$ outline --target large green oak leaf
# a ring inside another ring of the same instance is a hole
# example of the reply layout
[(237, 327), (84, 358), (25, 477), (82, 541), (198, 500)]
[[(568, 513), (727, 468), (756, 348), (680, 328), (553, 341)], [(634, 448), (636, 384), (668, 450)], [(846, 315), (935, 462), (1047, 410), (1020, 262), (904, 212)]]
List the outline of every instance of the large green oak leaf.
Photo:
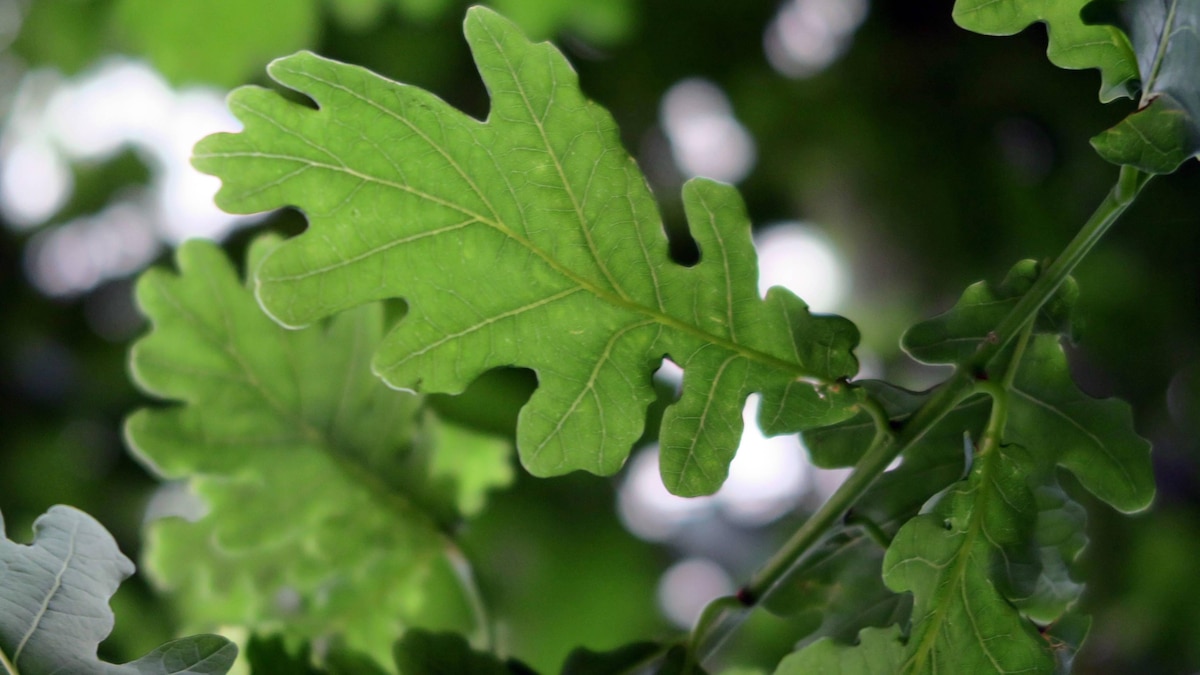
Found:
[(97, 658), (97, 647), (113, 628), (114, 618), (108, 603), (122, 581), (134, 573), (133, 563), (120, 552), (110, 533), (92, 517), (76, 509), (61, 505), (52, 507), (34, 522), (35, 539), (28, 546), (9, 541), (0, 515), (0, 671), (25, 675), (46, 675), (66, 673), (105, 675), (222, 675), (228, 671), (237, 656), (237, 646), (217, 635), (199, 635), (168, 642), (136, 661), (121, 665), (102, 662)]
[(968, 30), (990, 35), (1013, 35), (1035, 22), (1045, 22), (1049, 40), (1048, 56), (1053, 64), (1069, 69), (1098, 68), (1103, 79), (1099, 98), (1105, 102), (1124, 96), (1139, 98), (1138, 110), (1091, 140), (1100, 155), (1113, 163), (1131, 166), (1150, 174), (1173, 173), (1184, 160), (1200, 155), (1200, 82), (1195, 75), (1200, 69), (1200, 5), (1190, 0), (955, 0), (954, 17), (957, 23)]
[[(470, 629), (470, 621), (456, 621), (450, 608), (465, 606), (464, 592), (454, 570), (461, 561), (449, 534), (460, 519), (481, 509), (488, 490), (508, 484), (513, 474), (508, 444), (435, 420), (412, 394), (391, 390), (372, 375), (367, 363), (385, 330), (385, 312), (381, 304), (366, 305), (300, 332), (283, 329), (263, 313), (219, 247), (193, 240), (177, 250), (179, 275), (155, 268), (138, 280), (137, 301), (154, 329), (134, 345), (131, 360), (135, 379), (144, 390), (181, 405), (138, 411), (126, 422), (131, 449), (163, 477), (186, 480), (208, 510), (195, 522), (173, 517), (153, 522), (149, 528), (146, 558), (153, 580), (174, 592), (187, 626), (243, 625), (259, 631), (279, 631), (308, 640), (342, 636), (346, 645), (387, 663), (393, 639), (408, 625)], [(251, 249), (251, 265), (273, 244), (261, 239)]]
[[(268, 71), (277, 82), (315, 101), (316, 109), (262, 88), (239, 88), (228, 100), (245, 131), (208, 137), (196, 147), (194, 165), (223, 179), (217, 204), (234, 213), (258, 212), (289, 205), (305, 211), (310, 230), (274, 250), (256, 271), (258, 297), (264, 308), (283, 325), (300, 326), (375, 299), (403, 298), (409, 311), (378, 348), (372, 368), (393, 387), (456, 394), (485, 371), (506, 365), (532, 368), (540, 385), (519, 416), (518, 446), (522, 462), (535, 476), (557, 475), (580, 469), (607, 475), (619, 469), (643, 431), (647, 406), (655, 399), (651, 375), (665, 355), (685, 369), (682, 398), (665, 413), (660, 436), (663, 482), (677, 495), (707, 494), (719, 489), (741, 436), (743, 403), (751, 392), (763, 392), (771, 411), (811, 410), (823, 418), (838, 418), (821, 405), (829, 388), (855, 372), (856, 329), (846, 319), (811, 317), (804, 302), (779, 287), (760, 298), (756, 289), (757, 267), (745, 207), (733, 187), (697, 179), (684, 186), (683, 205), (702, 259), (691, 268), (672, 263), (658, 210), (641, 173), (621, 146), (617, 128), (609, 113), (582, 95), (573, 68), (552, 45), (530, 43), (513, 24), (478, 6), (467, 13), (465, 34), (491, 98), (491, 114), (482, 122), (459, 112), (428, 92), (304, 52), (273, 62)], [(804, 420), (773, 422), (772, 429), (797, 431)]]

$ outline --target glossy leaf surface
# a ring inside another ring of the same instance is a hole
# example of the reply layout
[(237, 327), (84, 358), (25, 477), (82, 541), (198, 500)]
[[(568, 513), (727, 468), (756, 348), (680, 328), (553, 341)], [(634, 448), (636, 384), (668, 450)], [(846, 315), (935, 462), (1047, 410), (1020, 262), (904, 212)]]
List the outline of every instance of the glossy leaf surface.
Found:
[(242, 88), (229, 101), (246, 130), (210, 137), (197, 146), (194, 164), (224, 180), (217, 202), (230, 212), (251, 213), (289, 205), (301, 208), (309, 218), (309, 231), (276, 249), (257, 271), (258, 295), (264, 307), (283, 324), (298, 326), (374, 299), (404, 298), (410, 311), (378, 348), (373, 367), (391, 386), (456, 394), (489, 368), (516, 365), (536, 370), (540, 386), (520, 415), (517, 440), (523, 464), (535, 475), (556, 475), (579, 469), (605, 474), (618, 470), (643, 430), (646, 406), (655, 398), (650, 377), (665, 354), (685, 369), (682, 398), (667, 411), (660, 436), (663, 480), (676, 495), (710, 494), (721, 485), (741, 434), (743, 402), (757, 390), (778, 409), (795, 408), (792, 398), (819, 401), (825, 396), (816, 386), (854, 374), (857, 331), (843, 318), (812, 318), (802, 300), (777, 287), (762, 300), (756, 290), (757, 268), (744, 207), (734, 188), (699, 179), (684, 186), (684, 209), (703, 259), (691, 269), (670, 262), (659, 213), (643, 178), (622, 147), (610, 114), (582, 96), (573, 70), (556, 48), (530, 42), (509, 22), (486, 9), (470, 10), (465, 32), (493, 104), (486, 122), (467, 117), (427, 92), (390, 81), (363, 70), (303, 53), (278, 60), (268, 69), (275, 81), (313, 99), (317, 111), (264, 89)]
[[(147, 391), (183, 405), (137, 412), (127, 423), (127, 435), (134, 450), (165, 477), (188, 480), (208, 510), (196, 523), (167, 518), (152, 525), (147, 557), (156, 581), (178, 593), (189, 625), (239, 624), (262, 630), (281, 629), (307, 639), (344, 634), (346, 645), (387, 662), (392, 641), (409, 623), (464, 626), (453, 614), (465, 601), (449, 559), (447, 531), (462, 515), (479, 509), (488, 490), (508, 483), (512, 476), (507, 444), (438, 422), (422, 409), (418, 397), (390, 390), (372, 376), (366, 362), (384, 332), (384, 309), (379, 305), (364, 306), (305, 331), (286, 331), (265, 317), (220, 250), (208, 243), (188, 242), (178, 252), (179, 275), (152, 269), (138, 283), (138, 301), (155, 328), (133, 348), (132, 362), (136, 380)], [(251, 265), (271, 244), (260, 240), (252, 250)]]
[(121, 553), (109, 532), (90, 516), (69, 506), (53, 506), (34, 523), (35, 539), (30, 545), (20, 545), (8, 539), (0, 518), (0, 666), (23, 675), (46, 675), (61, 673), (93, 673), (101, 675), (165, 675), (172, 674), (219, 675), (227, 672), (237, 656), (237, 646), (216, 635), (201, 635), (170, 641), (134, 662), (122, 665), (104, 663), (97, 658), (98, 645), (110, 632), (115, 621), (108, 602), (121, 583), (135, 572), (133, 564)]

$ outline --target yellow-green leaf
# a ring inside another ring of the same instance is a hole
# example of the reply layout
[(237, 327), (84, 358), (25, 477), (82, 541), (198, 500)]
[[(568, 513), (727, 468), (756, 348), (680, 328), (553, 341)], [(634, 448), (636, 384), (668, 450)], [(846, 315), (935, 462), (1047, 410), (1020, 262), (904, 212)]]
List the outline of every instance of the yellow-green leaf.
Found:
[(616, 472), (643, 431), (646, 407), (655, 397), (650, 377), (665, 355), (685, 368), (682, 397), (664, 416), (661, 438), (663, 481), (677, 495), (710, 494), (721, 485), (741, 434), (743, 404), (750, 392), (763, 392), (776, 409), (797, 409), (787, 399), (823, 396), (820, 390), (855, 372), (856, 329), (844, 319), (813, 319), (802, 301), (779, 287), (761, 299), (747, 215), (734, 188), (697, 179), (684, 186), (684, 205), (702, 260), (690, 269), (670, 261), (660, 216), (641, 173), (622, 147), (611, 115), (582, 95), (573, 69), (554, 47), (528, 41), (513, 24), (484, 8), (469, 10), (465, 32), (492, 101), (486, 122), (464, 115), (428, 92), (304, 52), (277, 61), (268, 69), (274, 80), (314, 100), (316, 110), (261, 88), (240, 88), (229, 100), (245, 131), (209, 137), (196, 147), (194, 164), (224, 180), (217, 202), (229, 212), (250, 213), (291, 205), (308, 215), (310, 230), (273, 251), (257, 271), (258, 297), (269, 313), (287, 326), (299, 326), (375, 299), (403, 298), (409, 312), (379, 347), (372, 368), (393, 387), (456, 394), (489, 368), (519, 366), (536, 370), (540, 386), (519, 416), (518, 446), (523, 463), (534, 475), (556, 475), (579, 469), (605, 474)]

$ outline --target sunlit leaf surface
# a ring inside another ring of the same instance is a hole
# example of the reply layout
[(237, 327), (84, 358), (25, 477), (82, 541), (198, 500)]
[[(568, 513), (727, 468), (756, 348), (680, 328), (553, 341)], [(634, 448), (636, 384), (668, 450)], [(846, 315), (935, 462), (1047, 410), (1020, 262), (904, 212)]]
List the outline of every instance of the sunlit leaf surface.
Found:
[(549, 44), (532, 44), (509, 22), (486, 9), (470, 10), (465, 33), (493, 102), (487, 122), (471, 119), (423, 90), (388, 81), (362, 69), (303, 53), (275, 61), (269, 69), (275, 81), (313, 99), (316, 110), (264, 89), (243, 87), (230, 97), (231, 108), (246, 126), (242, 133), (214, 135), (197, 145), (194, 164), (224, 180), (217, 202), (226, 210), (247, 214), (293, 204), (309, 216), (309, 231), (274, 250), (257, 271), (258, 295), (265, 309), (286, 325), (300, 326), (373, 299), (404, 298), (409, 312), (379, 347), (372, 366), (391, 386), (456, 394), (489, 368), (514, 365), (535, 369), (540, 385), (519, 418), (518, 445), (523, 463), (534, 475), (556, 475), (578, 469), (607, 474), (620, 468), (643, 429), (646, 407), (655, 398), (650, 376), (666, 355), (685, 369), (682, 398), (666, 412), (660, 437), (663, 479), (675, 494), (711, 494), (722, 484), (742, 430), (742, 408), (748, 394), (760, 390), (776, 409), (797, 408), (789, 399), (821, 400), (837, 379), (854, 374), (857, 331), (843, 318), (812, 318), (803, 302), (780, 287), (759, 298), (756, 263), (744, 207), (734, 188), (698, 179), (684, 186), (684, 205), (702, 260), (690, 269), (669, 261), (661, 220), (643, 177), (621, 146), (610, 114), (583, 97), (570, 64)]

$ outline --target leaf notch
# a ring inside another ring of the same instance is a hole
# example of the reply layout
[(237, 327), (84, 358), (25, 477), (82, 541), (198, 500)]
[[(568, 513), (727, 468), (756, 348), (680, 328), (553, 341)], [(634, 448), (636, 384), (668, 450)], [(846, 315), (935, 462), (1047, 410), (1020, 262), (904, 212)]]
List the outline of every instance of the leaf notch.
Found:
[(372, 368), (393, 387), (454, 394), (488, 369), (511, 365), (536, 370), (540, 385), (519, 416), (518, 446), (523, 464), (535, 475), (559, 475), (579, 468), (604, 475), (618, 470), (643, 430), (647, 405), (655, 399), (650, 377), (665, 355), (685, 368), (682, 397), (665, 414), (661, 436), (663, 482), (678, 495), (708, 494), (720, 487), (741, 435), (743, 402), (756, 390), (788, 410), (790, 398), (823, 399), (820, 388), (854, 374), (857, 330), (845, 319), (810, 316), (804, 303), (782, 288), (758, 297), (756, 263), (744, 207), (733, 187), (696, 179), (683, 186), (685, 210), (703, 259), (690, 269), (671, 263), (658, 211), (643, 177), (622, 147), (612, 116), (582, 95), (573, 69), (554, 46), (530, 43), (512, 23), (478, 6), (468, 11), (464, 31), (493, 102), (486, 122), (470, 118), (427, 92), (304, 52), (275, 61), (268, 69), (274, 80), (315, 100), (317, 111), (294, 104), (265, 89), (249, 87), (233, 92), (229, 106), (246, 125), (242, 133), (211, 136), (196, 146), (195, 166), (224, 180), (217, 202), (230, 212), (252, 213), (290, 204), (306, 211), (310, 230), (273, 251), (257, 270), (257, 293), (263, 307), (283, 324), (296, 327), (373, 299), (404, 298), (410, 310), (377, 351)]

